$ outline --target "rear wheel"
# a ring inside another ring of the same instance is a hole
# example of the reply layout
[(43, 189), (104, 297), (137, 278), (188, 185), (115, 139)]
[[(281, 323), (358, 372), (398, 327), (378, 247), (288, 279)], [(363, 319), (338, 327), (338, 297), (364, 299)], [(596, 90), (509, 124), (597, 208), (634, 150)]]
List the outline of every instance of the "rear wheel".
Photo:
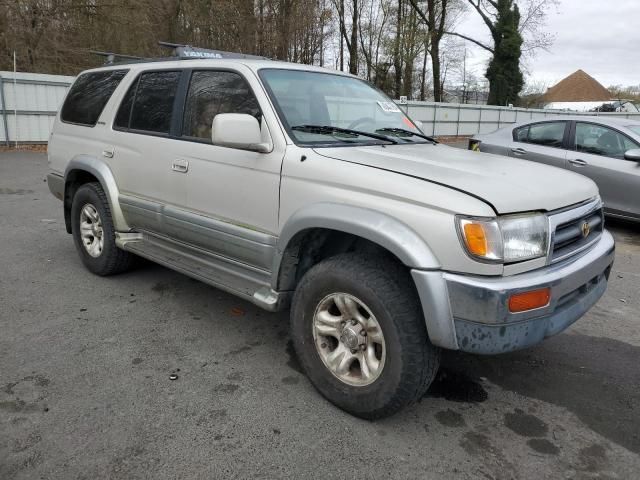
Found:
[(439, 363), (439, 350), (429, 342), (421, 308), (414, 285), (405, 267), (386, 257), (376, 259), (356, 254), (343, 254), (324, 261), (310, 269), (303, 277), (294, 295), (291, 313), (291, 329), (294, 346), (301, 364), (312, 383), (322, 395), (341, 408), (359, 417), (373, 419), (388, 416), (422, 397), (435, 376)]
[(105, 193), (100, 184), (95, 182), (85, 184), (78, 188), (74, 196), (71, 209), (72, 225), (72, 232), (75, 244), (83, 263), (89, 270), (98, 275), (105, 276), (122, 272), (131, 268), (135, 258), (133, 254), (119, 249), (115, 243), (115, 230), (113, 226), (109, 204)]

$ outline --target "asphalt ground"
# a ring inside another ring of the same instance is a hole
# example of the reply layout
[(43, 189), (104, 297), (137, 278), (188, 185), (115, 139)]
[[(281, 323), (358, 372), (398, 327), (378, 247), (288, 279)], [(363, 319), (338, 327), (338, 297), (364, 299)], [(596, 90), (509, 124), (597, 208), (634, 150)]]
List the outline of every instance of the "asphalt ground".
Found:
[(325, 402), (301, 373), (288, 340), (288, 313), (269, 314), (248, 303), (165, 268), (148, 263), (127, 274), (106, 278), (95, 277), (82, 266), (70, 236), (65, 231), (61, 203), (47, 191), (45, 154), (0, 153), (0, 479), (271, 478), (457, 478), (467, 479), (594, 478), (639, 479), (640, 473), (640, 226), (608, 222), (617, 239), (617, 256), (608, 291), (596, 307), (565, 332), (531, 349), (501, 356), (481, 357), (452, 352), (445, 355), (439, 377), (421, 403), (383, 421), (369, 422), (354, 418)]

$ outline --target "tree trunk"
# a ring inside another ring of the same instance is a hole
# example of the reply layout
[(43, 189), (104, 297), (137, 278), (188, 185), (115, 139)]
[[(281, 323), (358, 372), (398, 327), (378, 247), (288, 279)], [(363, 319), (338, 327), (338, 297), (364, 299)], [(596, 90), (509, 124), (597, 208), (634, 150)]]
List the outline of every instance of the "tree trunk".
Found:
[(428, 57), (427, 50), (428, 46), (426, 44), (425, 47), (425, 51), (424, 55), (422, 68), (421, 73), (420, 98), (421, 101), (424, 101), (426, 98), (426, 83), (427, 55)]
[(431, 46), (430, 53), (432, 64), (433, 85), (434, 99), (435, 102), (442, 102), (441, 77), (441, 68), (439, 50), (439, 45), (440, 39), (436, 27), (436, 0), (427, 0), (429, 24), (431, 27), (429, 31), (430, 42)]
[(353, 0), (352, 25), (350, 48), (349, 54), (350, 56), (349, 66), (350, 66), (349, 70), (351, 74), (356, 75), (358, 74), (358, 8), (358, 0)]
[(402, 59), (400, 53), (400, 47), (402, 31), (403, 5), (403, 0), (399, 0), (398, 5), (396, 29), (396, 36), (394, 44), (394, 72), (395, 76), (394, 80), (394, 90), (395, 96), (397, 99), (401, 95), (402, 81)]
[(339, 61), (340, 71), (344, 71), (344, 40), (343, 36), (344, 14), (345, 10), (344, 9), (344, 0), (340, 0), (339, 5), (338, 12), (340, 24), (340, 38), (339, 57)]

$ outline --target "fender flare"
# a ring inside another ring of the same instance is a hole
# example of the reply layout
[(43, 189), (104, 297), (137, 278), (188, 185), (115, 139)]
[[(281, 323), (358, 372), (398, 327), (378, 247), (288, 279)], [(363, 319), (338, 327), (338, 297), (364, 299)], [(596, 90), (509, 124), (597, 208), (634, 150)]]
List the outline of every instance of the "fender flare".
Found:
[(123, 214), (118, 200), (119, 192), (115, 179), (111, 170), (105, 162), (89, 155), (81, 154), (72, 158), (65, 170), (64, 179), (65, 177), (65, 192), (69, 179), (70, 173), (76, 170), (88, 172), (97, 178), (105, 192), (109, 203), (113, 224), (116, 231), (129, 231), (130, 229)]
[(427, 244), (415, 231), (402, 222), (385, 213), (376, 210), (342, 204), (326, 202), (322, 202), (302, 208), (294, 213), (286, 222), (279, 237), (273, 267), (273, 287), (277, 284), (284, 255), (289, 244), (296, 235), (306, 230), (319, 228), (347, 233), (364, 238), (377, 244), (392, 253), (406, 266), (413, 269), (430, 270), (440, 269), (440, 263)]
[(455, 331), (449, 305), (449, 299), (446, 284), (442, 278), (440, 263), (426, 242), (409, 226), (385, 213), (367, 208), (334, 203), (318, 203), (303, 208), (295, 212), (285, 224), (279, 237), (273, 266), (272, 289), (277, 291), (282, 277), (292, 275), (288, 268), (283, 269), (283, 261), (289, 245), (296, 236), (306, 230), (320, 228), (348, 233), (364, 238), (377, 244), (393, 254), (411, 271), (412, 279), (419, 295), (426, 328), (430, 339), (436, 345), (446, 348), (457, 349)]

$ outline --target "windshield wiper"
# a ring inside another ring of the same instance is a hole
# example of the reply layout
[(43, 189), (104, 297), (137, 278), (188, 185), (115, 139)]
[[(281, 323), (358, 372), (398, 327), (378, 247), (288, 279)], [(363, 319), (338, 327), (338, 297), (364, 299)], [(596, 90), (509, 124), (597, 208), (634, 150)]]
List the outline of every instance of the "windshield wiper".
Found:
[(435, 144), (439, 143), (433, 138), (424, 134), (401, 128), (397, 128), (387, 127), (385, 128), (381, 128), (376, 130), (376, 132), (380, 132), (400, 134), (408, 134), (422, 138), (427, 140)]
[(291, 127), (292, 130), (305, 132), (307, 133), (328, 134), (341, 133), (354, 136), (365, 136), (393, 144), (397, 144), (398, 142), (384, 135), (337, 127), (329, 125), (308, 125), (299, 125)]

